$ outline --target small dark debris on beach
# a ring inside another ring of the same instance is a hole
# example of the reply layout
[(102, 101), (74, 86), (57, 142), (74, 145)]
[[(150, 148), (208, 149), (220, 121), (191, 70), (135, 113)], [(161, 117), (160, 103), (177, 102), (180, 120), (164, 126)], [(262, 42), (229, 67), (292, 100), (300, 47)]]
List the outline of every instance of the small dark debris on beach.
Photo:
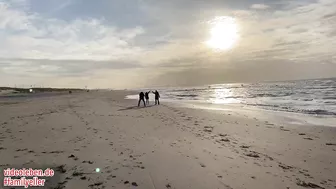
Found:
[(171, 185), (170, 184), (166, 184), (166, 188), (171, 188)]
[(220, 139), (220, 141), (226, 142), (230, 142), (230, 140), (226, 138), (222, 138), (224, 139)]
[(246, 149), (251, 147), (250, 146), (244, 145), (243, 145), (239, 147), (244, 148)]
[(213, 128), (213, 127), (208, 126), (204, 126), (204, 130), (202, 131), (208, 132), (212, 132)]
[(307, 135), (304, 133), (299, 133), (299, 135)]
[(82, 163), (94, 164), (93, 163), (93, 161), (82, 161)]
[(132, 186), (137, 186), (139, 185), (135, 182), (132, 182)]
[(260, 156), (255, 152), (251, 152), (246, 154), (245, 155), (249, 157), (259, 158)]
[(291, 131), (288, 129), (286, 129), (282, 126), (281, 125), (280, 130), (285, 131)]
[(65, 152), (63, 151), (52, 151), (48, 153), (53, 154), (55, 154), (53, 153), (57, 154)]
[(86, 180), (87, 179), (86, 176), (84, 176), (79, 179), (83, 180)]
[(62, 185), (63, 185), (67, 183), (69, 181), (64, 180), (66, 181), (60, 182), (57, 184)]
[(124, 184), (129, 184), (129, 181), (125, 181)]
[(18, 149), (15, 151), (25, 151), (29, 149), (26, 148), (24, 149)]
[(332, 145), (336, 146), (336, 143), (326, 143), (326, 145)]
[(69, 158), (73, 158), (73, 160), (77, 161), (79, 159), (77, 157), (72, 154), (69, 156), (67, 157)]
[(314, 140), (312, 138), (308, 137), (303, 139), (310, 140)]
[(62, 189), (66, 187), (62, 185), (59, 185), (53, 189)]
[(99, 182), (89, 185), (89, 187), (99, 186), (103, 184), (103, 182)]
[(288, 166), (280, 163), (278, 166), (285, 170), (292, 169), (293, 167), (292, 166)]
[(61, 173), (66, 173), (65, 165), (61, 165), (57, 167), (56, 170), (57, 171)]
[(324, 188), (316, 184), (308, 182), (307, 184), (305, 181), (301, 181), (300, 179), (297, 179), (297, 183), (295, 183), (299, 186), (305, 187), (308, 188), (317, 188), (324, 189)]
[(84, 173), (79, 172), (75, 171), (75, 173), (74, 171), (72, 175), (75, 176), (82, 176)]

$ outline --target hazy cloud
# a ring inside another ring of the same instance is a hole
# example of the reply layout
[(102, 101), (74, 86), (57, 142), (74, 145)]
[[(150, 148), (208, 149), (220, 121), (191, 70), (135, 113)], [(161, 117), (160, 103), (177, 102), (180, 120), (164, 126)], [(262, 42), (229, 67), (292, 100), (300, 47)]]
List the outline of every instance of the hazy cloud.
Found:
[(262, 4), (253, 4), (251, 7), (252, 9), (263, 10), (270, 8), (268, 5)]
[[(336, 76), (331, 70), (336, 70), (335, 60), (336, 30), (335, 0), (311, 0), (307, 1), (269, 0), (263, 1), (257, 0), (245, 1), (197, 0), (173, 1), (153, 0), (134, 0), (130, 1), (114, 0), (90, 1), (82, 0), (50, 1), (20, 0), (0, 0), (0, 85), (39, 83), (58, 86), (89, 84), (93, 87), (117, 87), (124, 88), (148, 84), (157, 85), (165, 83), (169, 85), (193, 85), (210, 83), (233, 82), (305, 78), (331, 76)], [(240, 37), (234, 48), (226, 51), (215, 51), (203, 43), (209, 39), (211, 26), (208, 21), (220, 16), (228, 16), (236, 18)]]

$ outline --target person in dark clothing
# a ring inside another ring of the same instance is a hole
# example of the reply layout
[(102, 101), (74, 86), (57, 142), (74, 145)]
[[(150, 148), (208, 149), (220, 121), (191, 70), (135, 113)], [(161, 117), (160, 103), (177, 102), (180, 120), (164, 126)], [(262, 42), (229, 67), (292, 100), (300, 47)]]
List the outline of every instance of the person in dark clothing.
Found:
[(149, 95), (150, 91), (146, 92), (145, 93), (146, 104), (149, 105)]
[(160, 105), (159, 98), (160, 98), (160, 94), (159, 93), (156, 89), (155, 92), (151, 92), (155, 95), (155, 105), (158, 105), (156, 104)]
[(145, 100), (144, 101), (144, 96), (145, 96), (143, 92), (140, 92), (139, 95), (138, 108), (140, 105), (141, 101), (143, 101), (145, 107), (146, 107)]

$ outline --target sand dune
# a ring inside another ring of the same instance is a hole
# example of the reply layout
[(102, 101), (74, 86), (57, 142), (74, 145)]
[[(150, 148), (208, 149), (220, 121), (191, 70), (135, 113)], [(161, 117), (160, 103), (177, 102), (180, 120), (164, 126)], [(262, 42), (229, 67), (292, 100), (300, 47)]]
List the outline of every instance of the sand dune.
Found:
[[(56, 175), (48, 180), (46, 188), (105, 188), (174, 189), (247, 188), (252, 189), (269, 188), (336, 188), (336, 128), (328, 127), (313, 127), (289, 125), (278, 125), (249, 117), (238, 117), (222, 111), (210, 111), (177, 107), (172, 104), (165, 104), (143, 108), (134, 107), (138, 102), (124, 99), (126, 92), (122, 91), (95, 92), (37, 98), (0, 105), (0, 168), (7, 168), (48, 168), (56, 169)], [(100, 168), (100, 173), (95, 172), (96, 168)]]

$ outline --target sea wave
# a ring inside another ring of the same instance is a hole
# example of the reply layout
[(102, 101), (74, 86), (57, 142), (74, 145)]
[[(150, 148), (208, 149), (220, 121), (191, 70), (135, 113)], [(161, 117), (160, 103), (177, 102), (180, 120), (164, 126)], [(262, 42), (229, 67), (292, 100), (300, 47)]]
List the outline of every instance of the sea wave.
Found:
[(319, 80), (304, 80), (298, 81), (276, 82), (240, 84), (219, 84), (207, 86), (169, 89), (163, 91), (164, 95), (162, 95), (168, 99), (182, 100), (195, 100), (207, 103), (217, 103), (221, 104), (230, 103), (236, 103), (243, 104), (247, 106), (252, 106), (270, 110), (293, 112), (314, 115), (319, 115), (336, 116), (336, 93), (334, 89), (336, 88), (336, 77), (335, 79)]
[(302, 110), (302, 112), (307, 114), (322, 115), (329, 115), (336, 116), (336, 112), (333, 112), (321, 109), (318, 109), (314, 110)]
[(197, 97), (199, 95), (188, 94), (184, 95), (180, 94), (182, 95), (175, 95), (178, 97)]

